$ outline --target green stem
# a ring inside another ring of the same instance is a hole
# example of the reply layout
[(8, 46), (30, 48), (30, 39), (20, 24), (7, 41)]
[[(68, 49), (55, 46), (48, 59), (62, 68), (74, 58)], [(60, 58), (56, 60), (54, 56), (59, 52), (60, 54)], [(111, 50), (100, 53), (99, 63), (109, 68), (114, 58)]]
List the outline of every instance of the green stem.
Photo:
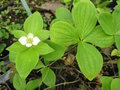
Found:
[(21, 0), (22, 3), (26, 11), (28, 16), (32, 14), (28, 5), (25, 0)]

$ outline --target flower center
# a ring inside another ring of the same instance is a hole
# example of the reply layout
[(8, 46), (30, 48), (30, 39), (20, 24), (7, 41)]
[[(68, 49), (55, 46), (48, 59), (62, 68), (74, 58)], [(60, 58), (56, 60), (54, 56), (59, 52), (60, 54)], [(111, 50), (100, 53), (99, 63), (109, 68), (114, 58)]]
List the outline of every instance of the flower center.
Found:
[(38, 45), (38, 44), (41, 40), (36, 36), (35, 36), (31, 33), (30, 32), (27, 36), (23, 36), (19, 38), (19, 42), (23, 45), (25, 45), (27, 47), (31, 47), (33, 44), (34, 46)]
[(33, 38), (27, 38), (27, 43), (32, 43), (33, 42)]

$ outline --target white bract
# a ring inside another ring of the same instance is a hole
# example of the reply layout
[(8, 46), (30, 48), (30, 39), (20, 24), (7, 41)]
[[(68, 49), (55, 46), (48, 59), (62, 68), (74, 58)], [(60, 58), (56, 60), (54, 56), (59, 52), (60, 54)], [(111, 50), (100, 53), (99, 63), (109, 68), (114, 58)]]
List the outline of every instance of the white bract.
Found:
[(27, 36), (23, 36), (19, 38), (19, 42), (23, 45), (25, 45), (27, 47), (31, 47), (33, 45), (37, 45), (40, 41), (40, 39), (36, 36), (35, 36), (31, 33), (30, 32)]

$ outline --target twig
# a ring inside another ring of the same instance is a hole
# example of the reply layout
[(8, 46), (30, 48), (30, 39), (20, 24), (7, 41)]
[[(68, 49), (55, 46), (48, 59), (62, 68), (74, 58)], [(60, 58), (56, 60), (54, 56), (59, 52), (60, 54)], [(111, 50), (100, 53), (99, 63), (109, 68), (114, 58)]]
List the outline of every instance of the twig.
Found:
[(51, 67), (49, 68), (56, 69), (66, 69), (66, 67)]
[(11, 90), (11, 89), (7, 83), (5, 83), (5, 84), (9, 90)]
[(104, 62), (104, 64), (117, 64), (117, 60), (111, 60), (107, 62)]
[(57, 61), (55, 61), (51, 63), (50, 64), (45, 66), (38, 70), (39, 73), (43, 68), (44, 68), (48, 67), (55, 63)]
[(77, 82), (81, 80), (80, 79), (70, 82), (65, 82), (57, 84), (54, 86), (43, 89), (45, 90), (49, 90), (51, 88), (56, 87), (61, 85), (72, 84)]
[(0, 60), (3, 60), (9, 57), (9, 54), (3, 57), (0, 57)]

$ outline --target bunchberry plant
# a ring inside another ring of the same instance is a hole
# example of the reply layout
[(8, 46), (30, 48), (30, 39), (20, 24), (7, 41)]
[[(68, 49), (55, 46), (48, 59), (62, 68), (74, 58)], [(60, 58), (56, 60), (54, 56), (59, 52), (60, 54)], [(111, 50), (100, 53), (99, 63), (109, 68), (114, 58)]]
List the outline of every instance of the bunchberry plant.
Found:
[[(101, 13), (98, 18), (98, 20), (105, 33), (111, 36), (112, 36), (113, 39), (117, 48), (118, 49), (114, 49), (111, 54), (113, 56), (118, 56), (119, 58), (120, 42), (120, 5), (118, 0), (118, 5), (115, 7), (113, 12), (111, 13), (113, 14), (109, 13)], [(120, 88), (119, 84), (120, 82), (120, 60), (118, 60), (117, 64), (118, 68), (118, 72), (119, 76), (116, 76), (116, 78), (106, 76), (102, 76), (101, 78), (102, 86), (102, 90), (119, 90)]]
[(115, 8), (115, 9), (112, 14), (110, 13), (102, 13), (98, 16), (98, 20), (105, 33), (110, 36), (112, 36), (112, 37), (115, 42), (115, 44), (119, 51), (120, 49), (120, 5), (117, 5)]
[(39, 60), (39, 55), (45, 55), (50, 53), (54, 51), (54, 49), (52, 48), (46, 43), (43, 41), (46, 40), (49, 36), (49, 31), (45, 30), (43, 30), (43, 21), (41, 16), (39, 12), (35, 12), (35, 13), (29, 16), (26, 20), (24, 24), (24, 31), (22, 30), (15, 30), (11, 32), (17, 39), (18, 37), (18, 41), (13, 44), (9, 47), (6, 49), (10, 52), (9, 57), (10, 55), (10, 60), (16, 64), (16, 68), (19, 74), (22, 79), (26, 79), (26, 78), (29, 74), (35, 67), (37, 64)]
[(55, 86), (56, 78), (55, 74), (54, 73), (50, 68), (46, 66), (45, 66), (40, 60), (34, 69), (38, 69), (37, 70), (41, 68), (41, 70), (40, 70), (42, 75), (41, 78), (39, 78), (32, 80), (26, 82), (26, 80), (20, 77), (20, 76), (17, 72), (14, 76), (13, 81), (13, 85), (16, 90), (34, 90), (42, 85), (42, 83), (43, 83), (50, 87), (54, 87)]
[[(72, 14), (70, 13), (66, 14), (69, 16), (73, 15), (72, 16), (68, 22), (68, 17), (66, 20), (66, 16), (61, 19), (60, 20), (60, 16), (56, 15), (58, 16), (56, 21), (54, 21), (51, 25), (50, 31), (50, 35), (51, 41), (58, 44), (62, 46), (68, 46), (77, 44), (77, 53), (76, 57), (78, 64), (79, 67), (82, 73), (90, 80), (92, 80), (97, 76), (101, 69), (103, 64), (103, 59), (101, 54), (100, 53), (94, 46), (95, 45), (99, 47), (104, 48), (109, 46), (113, 44), (114, 42), (113, 36), (110, 36), (104, 33), (104, 32), (100, 26), (96, 26), (97, 20), (97, 12), (95, 7), (91, 1), (89, 0), (81, 0), (75, 4), (72, 10)], [(70, 23), (70, 22), (72, 18), (73, 23)], [(65, 11), (64, 13), (66, 13)]]

